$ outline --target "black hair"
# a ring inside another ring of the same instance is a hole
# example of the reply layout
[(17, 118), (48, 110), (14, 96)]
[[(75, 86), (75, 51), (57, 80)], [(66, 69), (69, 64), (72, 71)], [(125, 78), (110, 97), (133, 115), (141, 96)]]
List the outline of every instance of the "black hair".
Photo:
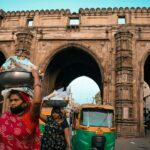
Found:
[(15, 90), (11, 90), (8, 96), (9, 100), (10, 99), (11, 95), (15, 94), (16, 95), (22, 100), (24, 101), (25, 100), (21, 97), (20, 92), (20, 91)]
[(63, 112), (62, 112), (60, 107), (53, 107), (51, 114), (55, 113), (59, 114), (62, 119), (63, 117)]

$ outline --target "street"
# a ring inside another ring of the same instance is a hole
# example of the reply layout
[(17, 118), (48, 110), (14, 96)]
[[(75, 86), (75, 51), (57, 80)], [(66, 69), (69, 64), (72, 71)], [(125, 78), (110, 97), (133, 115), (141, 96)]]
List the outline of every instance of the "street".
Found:
[(140, 138), (117, 138), (116, 142), (116, 146), (115, 150), (150, 150), (150, 135), (149, 133), (146, 137)]

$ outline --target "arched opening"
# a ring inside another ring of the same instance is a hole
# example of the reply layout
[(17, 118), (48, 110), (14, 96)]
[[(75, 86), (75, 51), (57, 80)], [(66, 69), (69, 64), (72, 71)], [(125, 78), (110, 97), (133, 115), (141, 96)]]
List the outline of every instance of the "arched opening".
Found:
[(95, 81), (90, 78), (85, 76), (80, 76), (82, 77), (79, 77), (75, 79), (69, 84), (68, 88), (70, 88), (72, 99), (74, 102), (75, 103), (83, 104), (86, 103), (99, 103), (97, 102), (99, 99), (100, 103), (99, 101), (100, 104), (102, 99), (100, 98), (102, 97), (96, 97), (97, 93), (101, 92), (100, 91), (99, 87), (98, 86)]
[[(1, 67), (3, 63), (4, 63), (6, 59), (3, 53), (0, 51), (0, 67)], [(3, 98), (1, 94), (0, 95), (0, 114), (1, 116), (3, 105)], [(0, 89), (0, 94), (3, 88), (1, 86)]]
[(43, 83), (43, 87), (44, 91), (43, 90), (43, 95), (46, 95), (53, 91), (54, 89), (56, 90), (63, 87), (64, 88), (66, 89), (69, 84), (75, 79), (79, 77), (84, 76), (91, 78), (98, 86), (102, 94), (101, 95), (103, 98), (103, 80), (101, 71), (99, 64), (98, 64), (93, 56), (84, 50), (80, 48), (74, 46), (70, 46), (70, 47), (65, 48), (55, 54), (52, 58), (50, 62), (47, 67), (45, 74)]
[(144, 66), (144, 82), (145, 80), (144, 84), (144, 88), (143, 86), (144, 91), (143, 100), (143, 107), (144, 117), (144, 121), (146, 128), (146, 133), (149, 133), (150, 135), (150, 55), (149, 55), (146, 60)]

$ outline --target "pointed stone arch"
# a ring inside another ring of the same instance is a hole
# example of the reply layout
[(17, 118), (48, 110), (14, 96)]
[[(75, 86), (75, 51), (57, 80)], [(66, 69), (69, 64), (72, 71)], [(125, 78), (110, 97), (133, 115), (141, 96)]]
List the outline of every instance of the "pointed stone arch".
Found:
[[(103, 70), (99, 59), (94, 52), (90, 48), (74, 43), (70, 43), (61, 46), (56, 49), (53, 50), (52, 53), (47, 56), (44, 60), (47, 60), (42, 63), (42, 71), (43, 69), (46, 75), (45, 76), (45, 84), (43, 81), (44, 91), (43, 90), (45, 96), (47, 94), (51, 91), (62, 87), (67, 87), (71, 81), (80, 76), (85, 75), (89, 77), (95, 81), (98, 85), (103, 94)], [(47, 76), (49, 73), (53, 81), (50, 81)], [(51, 86), (50, 84), (49, 87), (46, 87), (47, 83), (47, 82), (51, 82)], [(102, 93), (102, 97), (103, 97), (103, 95)]]
[(146, 114), (145, 106), (146, 100), (146, 98), (144, 96), (144, 90), (145, 82), (150, 88), (150, 80), (149, 78), (150, 74), (150, 70), (147, 69), (150, 69), (150, 49), (148, 49), (144, 54), (141, 60), (140, 65), (140, 70), (139, 68), (140, 74), (139, 72), (140, 76), (140, 84), (139, 82), (140, 86), (139, 85), (140, 89), (140, 104), (142, 105), (139, 105), (140, 109), (139, 107), (141, 114), (139, 115), (140, 121), (140, 129), (144, 135), (146, 133), (143, 133), (145, 129), (144, 128), (144, 124), (143, 120), (145, 120)]
[(54, 56), (60, 51), (69, 47), (76, 47), (81, 49), (91, 55), (95, 60), (99, 66), (100, 69), (102, 74), (102, 78), (104, 79), (103, 71), (103, 67), (102, 67), (100, 63), (99, 65), (99, 61), (102, 61), (98, 59), (101, 59), (99, 58), (98, 58), (96, 54), (93, 52), (95, 51), (90, 48), (80, 44), (76, 43), (71, 42), (73, 43), (64, 44), (53, 50), (51, 54), (50, 52), (49, 56), (48, 54), (41, 64), (41, 66), (42, 70), (43, 70), (45, 71), (47, 66), (53, 57)]
[[(147, 51), (146, 52), (143, 57), (141, 63), (141, 76), (142, 80), (141, 78), (142, 81), (147, 80), (149, 80), (147, 81), (149, 86), (150, 86), (150, 80), (147, 79), (149, 78), (145, 77), (145, 69), (146, 65), (145, 67), (146, 63), (148, 63), (148, 60), (150, 64), (150, 49)], [(149, 66), (146, 67), (149, 67), (150, 68)], [(149, 75), (150, 75), (150, 74), (149, 73)]]

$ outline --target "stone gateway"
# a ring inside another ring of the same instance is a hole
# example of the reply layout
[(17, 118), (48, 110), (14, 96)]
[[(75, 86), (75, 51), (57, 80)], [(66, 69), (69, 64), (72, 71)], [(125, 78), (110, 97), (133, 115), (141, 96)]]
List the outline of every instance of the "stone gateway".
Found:
[[(116, 124), (118, 136), (135, 137), (144, 135), (144, 86), (145, 81), (150, 87), (150, 8), (144, 8), (114, 8), (80, 9), (78, 13), (71, 13), (69, 9), (65, 10), (45, 10), (19, 11), (5, 12), (4, 10), (0, 10), (0, 65), (2, 65), (7, 58), (17, 53), (23, 53), (27, 57), (44, 72), (44, 80), (42, 85), (43, 95), (48, 95), (53, 89), (57, 89), (63, 87), (67, 87), (71, 81), (80, 76), (84, 75), (89, 77), (97, 83), (102, 94), (102, 99), (104, 104), (110, 104), (115, 106), (116, 114)], [(7, 102), (0, 96), (0, 108), (1, 112), (7, 109)]]

